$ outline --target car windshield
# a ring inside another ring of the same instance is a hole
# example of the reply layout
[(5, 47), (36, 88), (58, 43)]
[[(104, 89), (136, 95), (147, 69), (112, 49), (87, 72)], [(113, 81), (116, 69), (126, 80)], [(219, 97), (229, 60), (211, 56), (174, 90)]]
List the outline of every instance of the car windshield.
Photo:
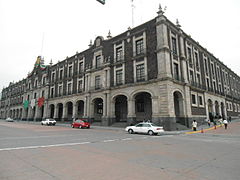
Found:
[(80, 123), (84, 123), (86, 121), (82, 120), (77, 120), (74, 122)]

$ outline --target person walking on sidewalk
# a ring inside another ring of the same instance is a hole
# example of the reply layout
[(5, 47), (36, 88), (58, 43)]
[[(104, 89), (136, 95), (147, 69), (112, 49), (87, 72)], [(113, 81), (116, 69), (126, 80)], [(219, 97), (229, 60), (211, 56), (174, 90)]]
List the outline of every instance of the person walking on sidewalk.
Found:
[(227, 129), (228, 123), (229, 122), (225, 119), (224, 118), (223, 123), (225, 127), (225, 129)]
[(206, 119), (206, 121), (209, 127), (210, 127), (211, 123), (210, 119)]
[(193, 131), (196, 131), (197, 129), (197, 124), (196, 120), (193, 120), (192, 125)]

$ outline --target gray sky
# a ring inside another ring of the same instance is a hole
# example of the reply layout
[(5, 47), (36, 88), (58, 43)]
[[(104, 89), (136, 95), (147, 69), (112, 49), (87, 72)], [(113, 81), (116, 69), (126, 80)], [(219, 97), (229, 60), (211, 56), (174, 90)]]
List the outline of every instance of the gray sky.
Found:
[[(110, 30), (113, 37), (126, 31), (128, 27), (132, 25), (132, 21), (131, 0), (106, 0), (106, 4), (102, 5), (95, 0), (0, 0), (0, 90), (4, 87), (8, 86), (12, 81), (16, 82), (26, 77), (32, 69), (38, 55), (42, 55), (45, 60), (45, 64), (48, 64), (52, 58), (54, 64), (66, 58), (66, 56), (71, 56), (88, 48), (90, 39), (94, 40), (99, 35), (105, 38)], [(206, 48), (236, 73), (240, 76), (240, 1), (238, 0), (175, 0), (134, 0), (135, 5), (134, 14), (134, 25), (136, 26), (154, 18), (158, 9), (159, 3), (161, 3), (162, 7), (167, 6), (166, 15), (174, 24), (178, 18), (183, 30), (204, 47)], [(43, 47), (41, 42), (44, 38)]]

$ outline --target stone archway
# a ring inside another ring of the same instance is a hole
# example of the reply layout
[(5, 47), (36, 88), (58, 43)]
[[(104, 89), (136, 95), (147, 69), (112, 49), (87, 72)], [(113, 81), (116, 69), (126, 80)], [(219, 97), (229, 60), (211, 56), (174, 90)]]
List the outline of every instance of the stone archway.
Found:
[(183, 98), (182, 94), (178, 91), (176, 91), (173, 93), (174, 99), (174, 106), (175, 116), (178, 117), (184, 117), (184, 109)]
[(96, 122), (100, 122), (102, 121), (103, 111), (103, 99), (101, 98), (97, 98), (93, 100), (93, 104), (94, 108), (93, 115), (94, 120), (92, 121)]
[(151, 120), (152, 118), (152, 101), (151, 94), (147, 92), (140, 92), (135, 95), (135, 109), (136, 117), (136, 121), (144, 121)]
[(54, 118), (55, 105), (53, 104), (52, 104), (48, 107), (50, 107), (50, 118)]
[(73, 104), (71, 101), (66, 103), (67, 113), (67, 121), (71, 121), (73, 116)]
[(76, 118), (82, 118), (84, 115), (84, 101), (82, 100), (80, 100), (76, 102), (76, 106), (77, 104), (76, 109), (77, 107), (76, 112)]
[(218, 101), (215, 101), (215, 110), (216, 116), (217, 118), (220, 114), (219, 109), (219, 105)]
[(128, 107), (127, 97), (123, 95), (119, 95), (115, 97), (115, 114), (116, 122), (125, 122), (127, 121)]
[(207, 104), (208, 108), (207, 106), (208, 110), (208, 115), (211, 122), (213, 121), (214, 117), (213, 108), (213, 104), (211, 99), (208, 99)]
[(61, 121), (63, 117), (63, 112), (64, 108), (63, 110), (63, 104), (62, 103), (58, 103), (57, 106), (58, 111), (57, 112), (57, 120)]
[(221, 102), (221, 115), (223, 119), (226, 119), (225, 111), (225, 107), (223, 102)]

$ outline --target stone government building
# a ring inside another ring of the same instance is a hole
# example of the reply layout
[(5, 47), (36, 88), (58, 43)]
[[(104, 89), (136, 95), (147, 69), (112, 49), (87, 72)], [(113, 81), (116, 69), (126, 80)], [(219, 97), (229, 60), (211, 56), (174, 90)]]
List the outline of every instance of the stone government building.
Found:
[(228, 116), (236, 117), (240, 115), (240, 77), (226, 66), (197, 42), (184, 32), (178, 22), (174, 24), (167, 19), (160, 7), (156, 18), (114, 37), (109, 34), (105, 41), (101, 35), (95, 39), (94, 44), (90, 44), (88, 49), (53, 65), (52, 64), (45, 66), (43, 59), (39, 56), (31, 73), (24, 79), (16, 83), (12, 83), (2, 90), (0, 113), (1, 118), (10, 117), (23, 120), (33, 121), (39, 121), (44, 118), (53, 118), (59, 121), (70, 121), (74, 118), (85, 118), (93, 123), (105, 126), (134, 124), (139, 121), (151, 119), (156, 124), (163, 125), (166, 130), (183, 129), (189, 127), (194, 118), (201, 123), (205, 117), (222, 115), (225, 119)]

